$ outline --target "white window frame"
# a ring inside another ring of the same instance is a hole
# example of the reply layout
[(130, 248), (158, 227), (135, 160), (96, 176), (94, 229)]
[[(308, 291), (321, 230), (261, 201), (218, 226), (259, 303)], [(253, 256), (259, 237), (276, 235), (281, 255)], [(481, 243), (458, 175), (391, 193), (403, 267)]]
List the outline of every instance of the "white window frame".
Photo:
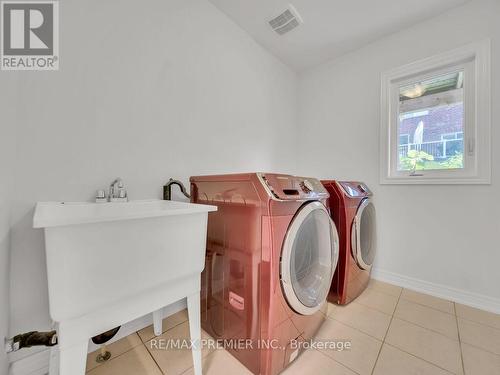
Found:
[[(380, 184), (491, 184), (491, 150), (490, 129), (491, 125), (490, 50), (490, 39), (470, 44), (457, 49), (402, 66), (382, 74), (381, 79), (381, 113), (380, 136)], [(464, 147), (464, 169), (428, 170), (419, 170), (414, 175), (409, 171), (398, 171), (398, 160), (399, 88), (403, 85), (442, 74), (455, 70), (464, 70), (464, 127), (463, 131)]]

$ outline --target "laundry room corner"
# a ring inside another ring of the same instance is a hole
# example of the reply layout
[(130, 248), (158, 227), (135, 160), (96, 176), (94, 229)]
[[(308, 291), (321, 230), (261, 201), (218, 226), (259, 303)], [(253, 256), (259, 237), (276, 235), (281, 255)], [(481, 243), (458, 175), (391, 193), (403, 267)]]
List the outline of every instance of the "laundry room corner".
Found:
[[(492, 281), (500, 254), (496, 251), (495, 236), (500, 227), (497, 213), (500, 208), (495, 195), (500, 182), (497, 170), (493, 167), (491, 185), (386, 185), (379, 182), (380, 158), (380, 96), (381, 74), (389, 69), (456, 48), (468, 43), (491, 39), (492, 67), (499, 64), (500, 32), (497, 20), (500, 13), (498, 1), (483, 0), (468, 3), (414, 26), (381, 39), (360, 49), (300, 74), (299, 85), (299, 126), (302, 145), (299, 161), (299, 172), (308, 171), (327, 179), (333, 172), (345, 179), (357, 179), (361, 175), (374, 192), (374, 199), (377, 209), (378, 237), (378, 252), (374, 268), (375, 277), (428, 293), (470, 304), (493, 311), (500, 311), (500, 295), (497, 286), (500, 280)], [(492, 165), (499, 163), (498, 145), (498, 128), (494, 125), (500, 117), (499, 109), (493, 105), (491, 142), (493, 148)], [(500, 89), (499, 76), (492, 74), (492, 104), (498, 101)]]

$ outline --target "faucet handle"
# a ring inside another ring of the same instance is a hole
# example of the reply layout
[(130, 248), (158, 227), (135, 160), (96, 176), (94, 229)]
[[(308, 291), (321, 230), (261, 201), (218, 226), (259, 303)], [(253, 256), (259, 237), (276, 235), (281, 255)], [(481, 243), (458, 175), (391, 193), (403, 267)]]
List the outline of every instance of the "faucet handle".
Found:
[(126, 189), (122, 188), (119, 188), (116, 193), (113, 197), (110, 197), (110, 202), (128, 202), (127, 192)]
[(104, 190), (100, 189), (102, 190), (97, 190), (96, 194), (96, 198), (95, 199), (96, 203), (102, 203), (107, 202), (107, 198)]
[(125, 190), (122, 186), (120, 189), (119, 187), (118, 194), (118, 198), (126, 198), (127, 196), (126, 188)]

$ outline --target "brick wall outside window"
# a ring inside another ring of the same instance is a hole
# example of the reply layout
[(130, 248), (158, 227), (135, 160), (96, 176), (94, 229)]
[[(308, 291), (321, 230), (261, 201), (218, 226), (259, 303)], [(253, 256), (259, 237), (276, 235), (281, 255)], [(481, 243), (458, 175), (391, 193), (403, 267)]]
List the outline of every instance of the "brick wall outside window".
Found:
[(429, 113), (428, 115), (405, 119), (404, 119), (400, 125), (400, 135), (409, 134), (409, 140), (411, 144), (413, 141), (413, 135), (420, 121), (424, 122), (423, 142), (441, 141), (441, 134), (460, 132), (463, 132), (463, 103), (461, 102), (446, 106), (442, 106), (429, 109)]

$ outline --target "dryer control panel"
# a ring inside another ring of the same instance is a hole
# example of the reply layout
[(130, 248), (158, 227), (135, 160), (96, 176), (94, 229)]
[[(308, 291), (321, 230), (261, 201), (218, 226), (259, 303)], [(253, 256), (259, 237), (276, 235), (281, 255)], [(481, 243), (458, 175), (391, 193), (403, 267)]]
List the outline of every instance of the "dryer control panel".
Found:
[(314, 200), (328, 198), (329, 194), (320, 181), (314, 178), (293, 176), (289, 175), (259, 173), (258, 176), (264, 186), (273, 198), (281, 200)]
[(372, 194), (371, 190), (362, 182), (350, 181), (339, 181), (337, 182), (348, 197), (360, 197), (371, 196)]

